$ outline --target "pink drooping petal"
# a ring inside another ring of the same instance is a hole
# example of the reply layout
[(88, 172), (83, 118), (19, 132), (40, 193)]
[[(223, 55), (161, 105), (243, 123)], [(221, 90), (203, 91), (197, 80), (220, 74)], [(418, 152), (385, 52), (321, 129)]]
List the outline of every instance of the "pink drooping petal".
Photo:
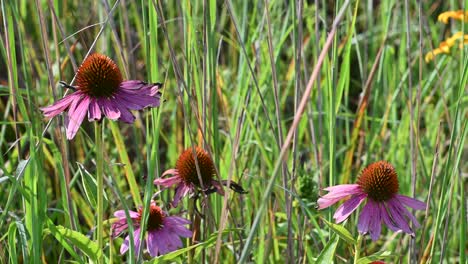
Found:
[(396, 226), (404, 232), (411, 235), (414, 235), (414, 233), (410, 228), (408, 224), (406, 219), (404, 218), (404, 214), (402, 210), (403, 209), (400, 203), (394, 201), (398, 201), (395, 199), (389, 199), (386, 204), (389, 210), (389, 214)]
[(165, 217), (164, 220), (170, 222), (171, 225), (186, 225), (191, 223), (191, 221), (187, 219), (181, 217), (175, 216), (171, 216), (169, 217)]
[(170, 187), (176, 184), (180, 184), (182, 181), (182, 179), (178, 174), (172, 177), (166, 178), (159, 178), (155, 179), (153, 183), (156, 185), (158, 185), (168, 188), (166, 187)]
[(115, 102), (115, 104), (119, 110), (121, 114), (119, 120), (129, 124), (131, 124), (135, 121), (135, 117), (127, 108), (120, 104), (120, 102)]
[(68, 111), (68, 118), (69, 116), (67, 131), (67, 139), (71, 140), (72, 139), (73, 139), (76, 134), (88, 111), (88, 107), (90, 102), (90, 98), (86, 96), (85, 96), (80, 100), (75, 100), (71, 105), (69, 110)]
[(123, 90), (118, 92), (115, 96), (116, 100), (118, 100), (129, 109), (134, 110), (140, 110), (147, 107), (151, 106), (152, 107), (156, 107), (160, 105), (160, 101), (159, 97), (155, 96), (152, 96), (148, 94), (140, 94), (127, 92)]
[(99, 98), (98, 101), (101, 107), (102, 111), (106, 117), (112, 120), (116, 120), (119, 119), (121, 114), (119, 110), (114, 104), (112, 101), (107, 98)]
[(189, 192), (193, 192), (193, 188), (189, 185), (182, 181), (176, 189), (176, 190), (172, 204), (175, 207), (177, 207), (182, 197), (185, 197)]
[[(140, 250), (140, 230), (139, 228), (135, 230), (133, 235), (135, 252), (139, 252)], [(129, 249), (130, 241), (130, 236), (127, 236), (122, 244), (120, 249), (120, 253), (123, 254)]]
[[(178, 235), (178, 236), (187, 237), (191, 237), (193, 232), (183, 226), (186, 224), (180, 224), (176, 222), (171, 219), (167, 219), (166, 217), (164, 225), (166, 229), (167, 228), (170, 231)], [(174, 217), (169, 217), (172, 218)]]
[(389, 215), (387, 210), (385, 204), (379, 204), (380, 210), (381, 210), (382, 218), (384, 222), (388, 228), (395, 232), (401, 231), (401, 228), (397, 227), (394, 222)]
[(417, 220), (412, 213), (408, 211), (404, 205), (402, 204), (400, 199), (396, 197), (392, 198), (396, 201), (393, 202), (397, 203), (404, 215), (405, 215), (412, 221), (415, 228), (419, 228), (420, 226), (419, 222)]
[(159, 240), (158, 233), (154, 231), (153, 231), (148, 232), (148, 233), (146, 241), (148, 250), (151, 257), (157, 257), (160, 250), (160, 247), (158, 242)]
[(176, 250), (182, 247), (183, 245), (179, 237), (179, 236), (167, 233), (168, 248), (171, 252), (172, 251)]
[(170, 234), (167, 233), (165, 229), (159, 229), (161, 230), (153, 231), (157, 237), (157, 241), (159, 246), (159, 254), (163, 255), (168, 253), (172, 251), (169, 244), (170, 243), (170, 239), (169, 238)]
[(126, 80), (121, 83), (119, 88), (121, 89), (128, 90), (137, 90), (142, 88), (147, 83), (139, 80)]
[(179, 176), (178, 171), (177, 169), (169, 169), (164, 172), (163, 173), (161, 176), (161, 178), (165, 177), (167, 175), (172, 175), (177, 176), (178, 174)]
[(369, 227), (369, 232), (372, 240), (374, 241), (378, 240), (379, 237), (381, 233), (381, 221), (382, 223), (381, 211), (377, 203), (369, 199), (368, 202), (372, 204), (373, 210), (375, 214), (370, 218)]
[(404, 205), (417, 210), (424, 210), (426, 207), (426, 203), (423, 202), (413, 198), (407, 196), (396, 194), (396, 198)]
[(358, 230), (359, 232), (364, 234), (368, 232), (369, 230), (370, 223), (371, 219), (374, 215), (376, 210), (377, 210), (374, 205), (374, 203), (370, 202), (370, 199), (363, 208), (359, 217), (358, 224)]
[[(125, 211), (123, 210), (119, 210), (115, 212), (114, 211), (114, 216), (120, 218), (124, 218), (125, 220), (126, 216)], [(140, 216), (140, 214), (134, 211), (128, 210), (130, 211), (128, 211), (131, 218), (139, 218)]]
[(93, 98), (92, 98), (90, 102), (88, 116), (88, 120), (91, 121), (95, 121), (100, 120), (102, 115), (97, 99)]
[(335, 213), (333, 218), (335, 219), (337, 223), (340, 223), (344, 221), (352, 212), (356, 210), (358, 206), (362, 203), (367, 196), (364, 194), (360, 194), (362, 195), (356, 195), (352, 196), (349, 200), (345, 202), (339, 207)]
[(112, 238), (114, 238), (118, 236), (129, 227), (128, 226), (126, 219), (119, 219), (119, 220), (113, 223), (111, 228), (112, 230)]
[(68, 95), (49, 106), (40, 108), (40, 110), (44, 112), (43, 113), (45, 117), (53, 117), (61, 113), (67, 109), (73, 101), (79, 99), (82, 95), (75, 93)]
[(355, 184), (346, 184), (342, 185), (338, 185), (323, 189), (330, 192), (319, 198), (317, 202), (318, 204), (318, 209), (323, 209), (328, 207), (336, 203), (341, 200), (350, 195), (356, 195), (361, 194), (363, 193), (359, 185)]
[(221, 195), (224, 195), (224, 191), (221, 185), (218, 181), (214, 180), (212, 180), (211, 183), (215, 188), (217, 193)]

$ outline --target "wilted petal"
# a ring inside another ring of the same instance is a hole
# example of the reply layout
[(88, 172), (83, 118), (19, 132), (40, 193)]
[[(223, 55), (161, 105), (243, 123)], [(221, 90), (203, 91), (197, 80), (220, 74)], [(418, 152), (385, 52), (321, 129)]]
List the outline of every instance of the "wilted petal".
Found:
[(70, 106), (71, 103), (75, 100), (79, 100), (81, 96), (82, 95), (74, 93), (69, 95), (68, 95), (49, 106), (40, 108), (40, 110), (44, 112), (43, 113), (45, 117), (53, 117), (61, 113)]
[(159, 248), (159, 244), (158, 242), (160, 238), (158, 237), (157, 232), (151, 231), (149, 233), (148, 231), (147, 240), (146, 238), (147, 246), (148, 250), (151, 257), (154, 257), (158, 256)]
[(163, 187), (168, 187), (172, 186), (176, 184), (180, 184), (182, 182), (182, 178), (178, 175), (175, 176), (167, 178), (159, 178), (155, 179), (153, 183), (156, 185), (165, 186)]
[(88, 115), (88, 119), (89, 121), (93, 121), (100, 120), (102, 115), (101, 112), (99, 105), (96, 99), (94, 98), (92, 98), (90, 102)]
[(112, 120), (116, 120), (119, 119), (121, 114), (119, 110), (109, 99), (105, 98), (101, 98), (98, 100), (101, 106), (102, 111), (106, 117)]
[(396, 199), (390, 199), (387, 203), (390, 214), (389, 214), (395, 224), (404, 232), (408, 234), (414, 235), (414, 233), (410, 228), (408, 224), (406, 219), (404, 218), (404, 214), (402, 210), (402, 206), (398, 203)]
[(172, 204), (175, 207), (177, 207), (179, 202), (180, 202), (181, 198), (186, 196), (189, 192), (193, 192), (193, 188), (192, 188), (184, 182), (182, 181), (176, 189), (176, 191)]
[(70, 139), (69, 140), (73, 139), (77, 132), (86, 114), (87, 114), (88, 108), (90, 101), (89, 97), (84, 96), (81, 100), (75, 100), (70, 107), (69, 111), (68, 112), (68, 118), (69, 116), (67, 131), (67, 139)]
[(378, 240), (379, 237), (381, 233), (381, 224), (382, 220), (381, 215), (381, 211), (377, 203), (369, 199), (367, 203), (373, 204), (370, 206), (372, 206), (374, 214), (370, 219), (369, 226), (369, 232), (372, 240), (374, 241)]
[(352, 196), (349, 200), (345, 202), (339, 207), (335, 213), (333, 218), (335, 219), (337, 223), (340, 223), (346, 219), (351, 213), (357, 209), (357, 208), (362, 202), (366, 197), (366, 196), (367, 195), (364, 194), (360, 195), (356, 195)]
[(396, 197), (403, 205), (404, 203), (404, 205), (417, 210), (424, 210), (426, 207), (426, 203), (423, 202), (413, 198), (406, 196), (397, 194)]

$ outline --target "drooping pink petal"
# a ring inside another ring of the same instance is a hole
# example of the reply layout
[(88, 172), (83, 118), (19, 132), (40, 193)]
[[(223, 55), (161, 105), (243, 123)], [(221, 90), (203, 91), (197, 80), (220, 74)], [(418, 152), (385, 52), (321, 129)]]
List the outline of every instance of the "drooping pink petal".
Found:
[(170, 241), (168, 236), (170, 235), (164, 230), (166, 229), (161, 229), (159, 230), (153, 231), (154, 233), (157, 238), (156, 242), (157, 241), (159, 248), (159, 254), (163, 255), (172, 251), (169, 244)]
[(338, 185), (323, 189), (330, 192), (319, 198), (317, 202), (318, 204), (318, 209), (323, 209), (328, 207), (336, 203), (341, 200), (350, 195), (356, 195), (361, 194), (363, 193), (359, 185), (355, 184), (346, 184), (342, 185)]
[[(139, 252), (140, 250), (140, 230), (139, 228), (135, 230), (133, 235), (135, 252)], [(120, 253), (123, 254), (129, 249), (130, 241), (130, 236), (127, 236), (122, 244), (120, 249)]]
[(400, 203), (394, 202), (398, 200), (394, 199), (389, 199), (386, 204), (389, 210), (389, 214), (396, 226), (397, 226), (404, 232), (411, 235), (414, 235), (414, 233), (410, 228), (408, 224), (406, 219), (404, 218), (404, 214), (400, 205)]
[(49, 106), (40, 108), (40, 110), (44, 112), (43, 113), (45, 117), (53, 117), (61, 113), (68, 108), (73, 101), (78, 99), (82, 96), (79, 94), (74, 93), (69, 95), (68, 95)]
[(426, 203), (423, 202), (413, 198), (407, 196), (396, 194), (396, 198), (404, 205), (417, 210), (424, 210), (426, 207)]
[(382, 218), (384, 222), (388, 228), (395, 232), (401, 231), (401, 228), (397, 227), (394, 222), (388, 214), (385, 204), (379, 204), (379, 208), (381, 212)]
[(178, 249), (182, 247), (183, 245), (179, 237), (179, 236), (172, 234), (167, 233), (168, 245), (168, 249), (171, 251), (173, 251)]
[(121, 83), (119, 88), (121, 89), (130, 90), (137, 90), (142, 88), (146, 83), (142, 81), (138, 80), (126, 80)]
[(217, 193), (221, 195), (224, 195), (224, 191), (220, 183), (216, 180), (212, 180), (211, 183), (215, 188)]
[(368, 232), (369, 230), (370, 223), (371, 219), (374, 215), (376, 210), (377, 210), (374, 205), (374, 203), (370, 202), (370, 198), (363, 208), (359, 217), (358, 224), (358, 231), (363, 234)]
[(378, 240), (379, 237), (381, 233), (381, 224), (382, 220), (381, 215), (381, 210), (379, 210), (379, 207), (377, 203), (370, 199), (368, 199), (368, 203), (373, 204), (370, 206), (372, 206), (374, 214), (370, 219), (369, 226), (369, 232), (372, 240), (374, 241)]
[(154, 231), (153, 231), (148, 232), (148, 233), (146, 241), (148, 250), (151, 257), (155, 257), (158, 256), (159, 249), (159, 245), (158, 240), (159, 240), (158, 233)]
[(118, 236), (129, 227), (128, 226), (126, 219), (119, 219), (119, 220), (114, 222), (112, 225), (111, 230), (112, 228), (112, 236), (113, 238)]
[(92, 98), (90, 102), (88, 116), (88, 120), (91, 121), (95, 121), (100, 120), (102, 115), (101, 112), (97, 99), (93, 98)]
[(394, 197), (393, 199), (396, 201), (393, 201), (397, 204), (399, 204), (398, 207), (400, 207), (400, 208), (404, 215), (405, 215), (412, 221), (415, 228), (419, 228), (420, 226), (419, 222), (416, 219), (412, 213), (408, 211), (402, 203), (401, 203), (399, 198)]
[(118, 108), (114, 106), (113, 102), (106, 98), (99, 98), (98, 101), (101, 107), (102, 111), (106, 117), (112, 120), (116, 120), (119, 119), (121, 114)]
[(170, 221), (171, 225), (186, 225), (191, 223), (191, 221), (187, 219), (181, 217), (175, 216), (172, 216), (164, 218), (165, 221)]
[(192, 188), (184, 182), (182, 181), (176, 189), (175, 195), (173, 200), (172, 203), (173, 206), (177, 208), (178, 204), (182, 197), (185, 197), (189, 192), (193, 192), (193, 188)]
[(123, 90), (118, 92), (115, 96), (116, 100), (118, 100), (123, 104), (129, 109), (136, 110), (140, 110), (147, 107), (151, 106), (152, 107), (156, 107), (160, 105), (160, 100), (158, 97), (145, 94), (131, 93), (130, 93)]
[[(187, 237), (191, 237), (193, 232), (183, 226), (191, 222), (186, 219), (178, 217), (180, 220), (173, 219), (176, 217), (166, 217), (164, 220), (164, 224), (165, 228), (178, 235), (178, 236)], [(180, 223), (183, 219), (184, 223)]]
[[(123, 210), (119, 210), (115, 212), (114, 211), (114, 216), (120, 218), (124, 218), (125, 220), (126, 216), (125, 211)], [(128, 211), (131, 218), (136, 218), (140, 217), (140, 214), (134, 211), (128, 210), (130, 211)]]
[(135, 120), (135, 116), (125, 107), (118, 102), (114, 102), (117, 107), (119, 110), (121, 114), (119, 120), (122, 121), (126, 123), (132, 124)]
[(344, 221), (352, 212), (356, 210), (358, 206), (362, 203), (366, 197), (365, 193), (360, 195), (356, 195), (352, 196), (349, 200), (345, 202), (339, 207), (335, 213), (333, 218), (335, 219), (337, 223), (340, 223)]
[(168, 188), (166, 187), (170, 187), (176, 184), (180, 184), (182, 180), (182, 178), (178, 175), (175, 176), (167, 178), (159, 178), (155, 179), (153, 183), (156, 185), (158, 185)]
[(73, 139), (77, 132), (82, 122), (88, 111), (88, 107), (90, 102), (90, 98), (86, 96), (85, 96), (80, 100), (74, 100), (68, 112), (68, 118), (69, 116), (67, 131), (67, 139), (71, 140), (72, 139)]
[(174, 175), (174, 176), (178, 175), (178, 170), (176, 169), (169, 169), (164, 172), (163, 173), (161, 176), (161, 178), (166, 176), (167, 175)]

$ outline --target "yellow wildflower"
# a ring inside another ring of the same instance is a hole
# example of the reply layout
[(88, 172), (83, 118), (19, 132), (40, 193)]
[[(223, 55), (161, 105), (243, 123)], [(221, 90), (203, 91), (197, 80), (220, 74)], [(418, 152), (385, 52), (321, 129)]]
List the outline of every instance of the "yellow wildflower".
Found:
[[(455, 43), (459, 40), (463, 40), (463, 42), (459, 43), (458, 48), (462, 48), (464, 44), (468, 44), (468, 35), (464, 35), (463, 32), (457, 32), (450, 37), (448, 38), (444, 41), (440, 43), (439, 47), (431, 51), (426, 54), (425, 59), (426, 63), (427, 63), (434, 59), (435, 56), (442, 53), (449, 54), (450, 52), (450, 48), (455, 45)], [(439, 18), (440, 20), (440, 15)]]
[(438, 21), (442, 22), (442, 23), (446, 24), (448, 23), (448, 19), (451, 18), (458, 20), (465, 21), (468, 17), (468, 11), (460, 10), (456, 10), (458, 11), (449, 11), (441, 13), (438, 17)]

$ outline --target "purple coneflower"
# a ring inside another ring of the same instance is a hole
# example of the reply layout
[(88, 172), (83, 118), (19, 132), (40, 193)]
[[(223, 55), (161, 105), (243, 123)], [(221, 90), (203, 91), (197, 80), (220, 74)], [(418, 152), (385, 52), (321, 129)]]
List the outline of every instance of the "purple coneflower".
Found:
[[(193, 153), (193, 149), (191, 148), (186, 149), (178, 158), (175, 169), (170, 169), (164, 172), (161, 177), (155, 180), (153, 184), (165, 187), (169, 187), (173, 185), (177, 185), (176, 192), (172, 204), (176, 208), (182, 197), (186, 196), (188, 194), (195, 194), (199, 189), (206, 194), (216, 192), (222, 195), (225, 194), (220, 184), (227, 185), (227, 181), (218, 182), (213, 176), (217, 174), (216, 173), (214, 165), (208, 153), (200, 147), (196, 147), (195, 150), (202, 182), (200, 182)], [(231, 189), (239, 193), (246, 193), (241, 186), (236, 183), (231, 181), (230, 186)], [(174, 175), (171, 177), (164, 179), (165, 175)]]
[(339, 223), (347, 219), (350, 214), (357, 209), (363, 201), (368, 200), (359, 216), (358, 225), (358, 231), (363, 234), (369, 232), (371, 237), (374, 241), (379, 238), (381, 231), (381, 225), (382, 221), (393, 231), (402, 231), (411, 235), (415, 235), (408, 223), (408, 218), (417, 229), (420, 225), (416, 219), (405, 207), (406, 206), (417, 210), (421, 210), (425, 209), (425, 203), (415, 199), (402, 195), (398, 194), (399, 185), (396, 172), (394, 168), (390, 163), (383, 161), (378, 161), (365, 168), (358, 179), (356, 184), (345, 184), (330, 187), (323, 189), (330, 192), (318, 199), (318, 208), (322, 210), (351, 195), (351, 198), (342, 204), (336, 211), (333, 218)]
[[(191, 237), (193, 232), (184, 227), (184, 226), (191, 223), (187, 219), (175, 216), (169, 216), (159, 207), (153, 202), (152, 202), (149, 209), (149, 216), (146, 228), (148, 233), (147, 233), (145, 241), (150, 256), (154, 257), (168, 253), (182, 247), (183, 245), (179, 237)], [(140, 225), (142, 214), (142, 207), (137, 212), (129, 211), (129, 215), (133, 221), (133, 225), (135, 229), (133, 234), (135, 250), (139, 253), (140, 241)], [(124, 210), (118, 210), (113, 215), (119, 219), (112, 225), (112, 236), (116, 237), (127, 229), (127, 221)], [(120, 253), (123, 254), (128, 250), (130, 241), (128, 234), (120, 247)]]
[(160, 93), (161, 83), (150, 84), (136, 80), (123, 80), (121, 73), (116, 64), (109, 58), (103, 54), (94, 53), (87, 58), (78, 69), (76, 76), (76, 86), (70, 87), (76, 91), (55, 102), (53, 105), (42, 108), (41, 109), (46, 117), (53, 117), (65, 111), (69, 111), (66, 119), (67, 133), (67, 138), (72, 139), (76, 134), (87, 113), (89, 121), (101, 120), (104, 116), (112, 120), (120, 120), (127, 123), (133, 123), (135, 119), (133, 114), (128, 110), (140, 110), (146, 107), (157, 107), (160, 103)]

